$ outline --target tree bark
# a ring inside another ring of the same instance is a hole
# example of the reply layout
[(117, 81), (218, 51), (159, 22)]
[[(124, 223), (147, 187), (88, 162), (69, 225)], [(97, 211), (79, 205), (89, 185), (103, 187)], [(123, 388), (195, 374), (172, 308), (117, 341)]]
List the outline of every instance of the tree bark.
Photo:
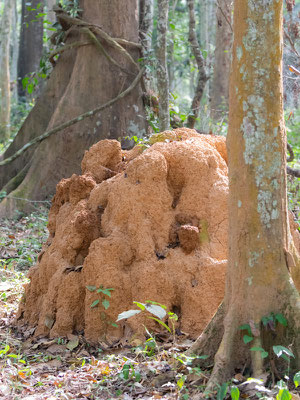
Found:
[(166, 42), (167, 38), (168, 16), (169, 3), (168, 0), (158, 0), (158, 7), (157, 30), (157, 79), (159, 99), (159, 117), (160, 131), (168, 130), (170, 125), (169, 102), (169, 84), (167, 64), (167, 49)]
[(216, 20), (217, 18), (216, 31), (216, 44), (215, 51), (214, 70), (212, 86), (211, 103), (212, 116), (215, 120), (219, 120), (228, 111), (229, 89), (229, 79), (231, 56), (231, 51), (233, 34), (231, 21), (232, 19), (232, 0), (218, 0), (217, 5)]
[(16, 105), (18, 101), (17, 74), (18, 59), (19, 51), (19, 41), (18, 26), (19, 20), (17, 6), (17, 0), (12, 0), (12, 7), (13, 11), (12, 20), (12, 36), (10, 46), (11, 44), (11, 63), (10, 70), (11, 92), (11, 97), (13, 101)]
[(10, 79), (10, 46), (11, 28), (13, 7), (13, 3), (9, 0), (4, 0), (4, 6), (3, 13), (1, 21), (1, 42), (0, 65), (0, 142), (2, 143), (6, 141), (9, 137), (10, 133), (10, 112), (11, 102)]
[[(299, 277), (299, 256), (291, 240), (287, 210), (286, 177), (286, 136), (284, 126), (282, 78), (282, 3), (276, 0), (249, 2), (242, 0), (235, 0), (234, 27), (235, 32), (230, 90), (229, 129), (227, 143), (229, 159), (229, 255), (224, 304), (225, 310), (223, 337), (215, 357), (215, 365), (207, 388), (208, 392), (231, 376), (235, 368), (245, 365), (248, 359), (254, 377), (260, 374), (264, 366), (260, 351), (250, 351), (251, 346), (264, 348), (271, 356), (273, 352), (272, 345), (281, 345), (291, 348), (296, 358), (291, 360), (291, 368), (300, 369), (300, 314)], [(287, 321), (287, 328), (278, 324), (272, 333), (262, 326), (262, 318), (272, 314), (284, 314)], [(242, 324), (248, 324), (253, 340), (250, 344), (244, 344), (242, 338), (246, 332), (239, 329)]]
[(188, 118), (188, 122), (187, 124), (189, 128), (193, 129), (195, 125), (196, 120), (198, 117), (200, 108), (200, 104), (203, 94), (206, 83), (208, 79), (205, 68), (205, 64), (204, 59), (202, 55), (196, 33), (195, 14), (194, 0), (188, 0), (189, 14), (189, 41), (197, 64), (198, 70), (198, 80), (197, 85), (192, 103), (191, 109), (191, 113)]
[[(39, 0), (32, 0), (29, 7), (26, 0), (22, 0), (22, 7), (21, 26), (20, 41), (18, 67), (18, 92), (20, 96), (25, 96), (26, 92), (23, 87), (22, 82), (23, 78), (32, 73), (38, 70), (41, 57), (42, 57), (43, 45), (43, 18), (36, 18), (38, 14), (42, 12), (43, 8), (41, 7), (37, 9), (38, 4), (42, 2)], [(27, 8), (30, 7), (37, 11), (31, 11)]]
[(139, 15), (140, 19), (139, 26), (139, 34), (142, 47), (143, 64), (145, 67), (145, 71), (143, 79), (144, 79), (144, 83), (145, 91), (148, 92), (151, 90), (151, 81), (152, 77), (151, 76), (150, 69), (152, 62), (150, 61), (151, 57), (152, 45), (153, 18), (153, 0), (140, 0), (140, 8)]
[[(12, 215), (16, 208), (28, 211), (31, 203), (17, 199), (43, 200), (51, 197), (59, 180), (80, 172), (80, 163), (84, 153), (92, 144), (104, 138), (121, 139), (127, 136), (142, 136), (145, 131), (145, 123), (139, 86), (129, 94), (99, 114), (83, 120), (49, 137), (33, 149), (29, 149), (10, 164), (0, 167), (1, 188), (12, 180), (30, 161), (30, 167), (23, 181), (0, 205), (0, 215)], [(137, 67), (117, 49), (103, 41), (102, 43), (105, 53), (100, 51), (94, 44), (74, 48), (61, 54), (48, 82), (46, 89), (29, 116), (17, 137), (3, 157), (6, 158), (14, 153), (29, 141), (43, 133), (111, 100), (131, 85), (138, 73)], [(100, 3), (89, 0), (85, 0), (80, 4), (83, 11), (83, 21), (101, 26), (104, 31), (114, 37), (138, 43), (137, 0), (129, 0), (126, 8), (117, 0), (106, 0)], [(86, 42), (89, 38), (86, 33), (80, 33), (78, 29), (73, 28), (65, 44), (80, 41)], [(139, 58), (139, 47), (129, 46), (125, 47), (135, 59)], [(113, 64), (105, 54), (111, 55), (123, 69)]]

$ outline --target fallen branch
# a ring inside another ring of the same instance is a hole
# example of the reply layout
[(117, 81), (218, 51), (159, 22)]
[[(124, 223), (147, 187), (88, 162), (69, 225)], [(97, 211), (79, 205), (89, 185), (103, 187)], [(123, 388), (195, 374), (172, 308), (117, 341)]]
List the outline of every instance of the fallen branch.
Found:
[(29, 148), (35, 144), (41, 142), (50, 136), (62, 130), (83, 120), (88, 117), (92, 116), (112, 105), (122, 98), (129, 94), (136, 86), (143, 75), (144, 69), (141, 69), (139, 73), (134, 80), (130, 86), (113, 99), (103, 105), (98, 107), (93, 110), (86, 112), (54, 128), (35, 138), (31, 141), (27, 143), (20, 149), (10, 157), (0, 162), (0, 166), (8, 164), (14, 160), (18, 157)]

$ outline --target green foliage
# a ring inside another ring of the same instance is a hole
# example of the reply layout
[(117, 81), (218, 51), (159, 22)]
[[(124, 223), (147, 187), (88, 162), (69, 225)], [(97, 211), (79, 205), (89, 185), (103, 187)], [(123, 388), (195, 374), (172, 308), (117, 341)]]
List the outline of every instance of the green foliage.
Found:
[(72, 17), (76, 17), (83, 11), (79, 6), (79, 0), (60, 0), (58, 1), (57, 1), (65, 11), (67, 11)]
[(105, 322), (105, 324), (110, 325), (114, 327), (118, 327), (118, 325), (112, 321), (110, 321), (107, 317), (106, 310), (108, 310), (110, 303), (108, 299), (106, 297), (112, 298), (111, 297), (111, 292), (114, 291), (114, 288), (104, 288), (101, 284), (97, 290), (97, 287), (92, 285), (88, 285), (87, 287), (86, 285), (86, 289), (91, 292), (95, 292), (98, 294), (102, 294), (101, 298), (93, 301), (90, 306), (91, 308), (95, 308), (99, 305), (101, 300), (101, 304), (105, 311), (100, 314), (101, 316), (101, 320)]
[[(147, 318), (155, 321), (173, 335), (173, 338), (175, 338), (175, 323), (178, 319), (177, 315), (172, 312), (166, 312), (166, 306), (156, 302), (150, 300), (145, 303), (141, 303), (136, 301), (133, 302), (136, 306), (140, 308), (140, 310), (134, 310), (134, 309), (123, 312), (118, 315), (117, 322), (121, 320), (130, 318), (133, 316), (145, 311), (155, 316), (147, 316)], [(170, 322), (171, 328), (164, 322), (161, 320), (168, 315), (168, 321)]]
[(235, 386), (231, 386), (230, 392), (231, 398), (233, 400), (239, 400), (240, 396), (240, 392), (238, 388)]
[(300, 371), (298, 371), (294, 376), (294, 382), (296, 389), (300, 384)]
[(217, 394), (217, 400), (221, 400), (225, 399), (228, 389), (228, 383), (223, 383), (219, 388)]

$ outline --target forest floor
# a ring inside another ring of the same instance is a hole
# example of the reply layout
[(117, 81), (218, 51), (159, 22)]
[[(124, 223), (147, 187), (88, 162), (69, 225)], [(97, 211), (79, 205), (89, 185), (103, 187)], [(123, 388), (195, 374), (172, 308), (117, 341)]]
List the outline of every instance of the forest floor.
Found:
[[(192, 399), (195, 392), (203, 393), (211, 371), (201, 369), (195, 365), (195, 358), (185, 356), (184, 352), (193, 342), (185, 335), (174, 338), (168, 334), (156, 336), (149, 334), (147, 341), (130, 348), (95, 348), (86, 343), (82, 336), (70, 335), (65, 338), (50, 339), (46, 338), (32, 339), (30, 331), (23, 333), (18, 332), (14, 326), (15, 317), (24, 287), (28, 281), (26, 274), (30, 266), (35, 263), (42, 244), (47, 239), (47, 209), (16, 220), (0, 220), (0, 399), (13, 400), (21, 399), (25, 400), (86, 399)], [(241, 373), (236, 374), (230, 382), (224, 384), (212, 397), (220, 400), (245, 398), (262, 399), (300, 399), (293, 378), (285, 377), (290, 389), (289, 397), (279, 396), (287, 382), (276, 383), (272, 371), (265, 375), (264, 382), (249, 379)]]

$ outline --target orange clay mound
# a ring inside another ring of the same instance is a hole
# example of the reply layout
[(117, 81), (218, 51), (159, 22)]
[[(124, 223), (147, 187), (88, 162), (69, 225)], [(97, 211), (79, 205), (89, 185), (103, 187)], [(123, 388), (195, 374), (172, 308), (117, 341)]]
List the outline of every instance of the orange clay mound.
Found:
[[(225, 139), (221, 137), (199, 135), (195, 130), (178, 129), (151, 136), (152, 146), (144, 151), (138, 146), (127, 152), (122, 151), (118, 141), (105, 140), (93, 145), (83, 158), (82, 165), (83, 175), (64, 179), (57, 185), (57, 189), (49, 215), (49, 237), (36, 265), (30, 269), (30, 279), (18, 315), (18, 324), (37, 328), (34, 335), (64, 336), (69, 333), (84, 332), (85, 338), (91, 342), (101, 341), (105, 337), (111, 341), (125, 336), (130, 339), (144, 331), (143, 323), (149, 326), (153, 322), (140, 315), (119, 323), (117, 328), (110, 324), (115, 322), (119, 313), (134, 308), (133, 301), (145, 302), (151, 300), (166, 305), (168, 309), (178, 312), (180, 330), (196, 338), (213, 315), (223, 298), (227, 243), (227, 204), (228, 186)], [(104, 295), (87, 290), (87, 285), (112, 289), (109, 308), (105, 310), (101, 303)], [(98, 299), (100, 303), (92, 309), (91, 304)]]

